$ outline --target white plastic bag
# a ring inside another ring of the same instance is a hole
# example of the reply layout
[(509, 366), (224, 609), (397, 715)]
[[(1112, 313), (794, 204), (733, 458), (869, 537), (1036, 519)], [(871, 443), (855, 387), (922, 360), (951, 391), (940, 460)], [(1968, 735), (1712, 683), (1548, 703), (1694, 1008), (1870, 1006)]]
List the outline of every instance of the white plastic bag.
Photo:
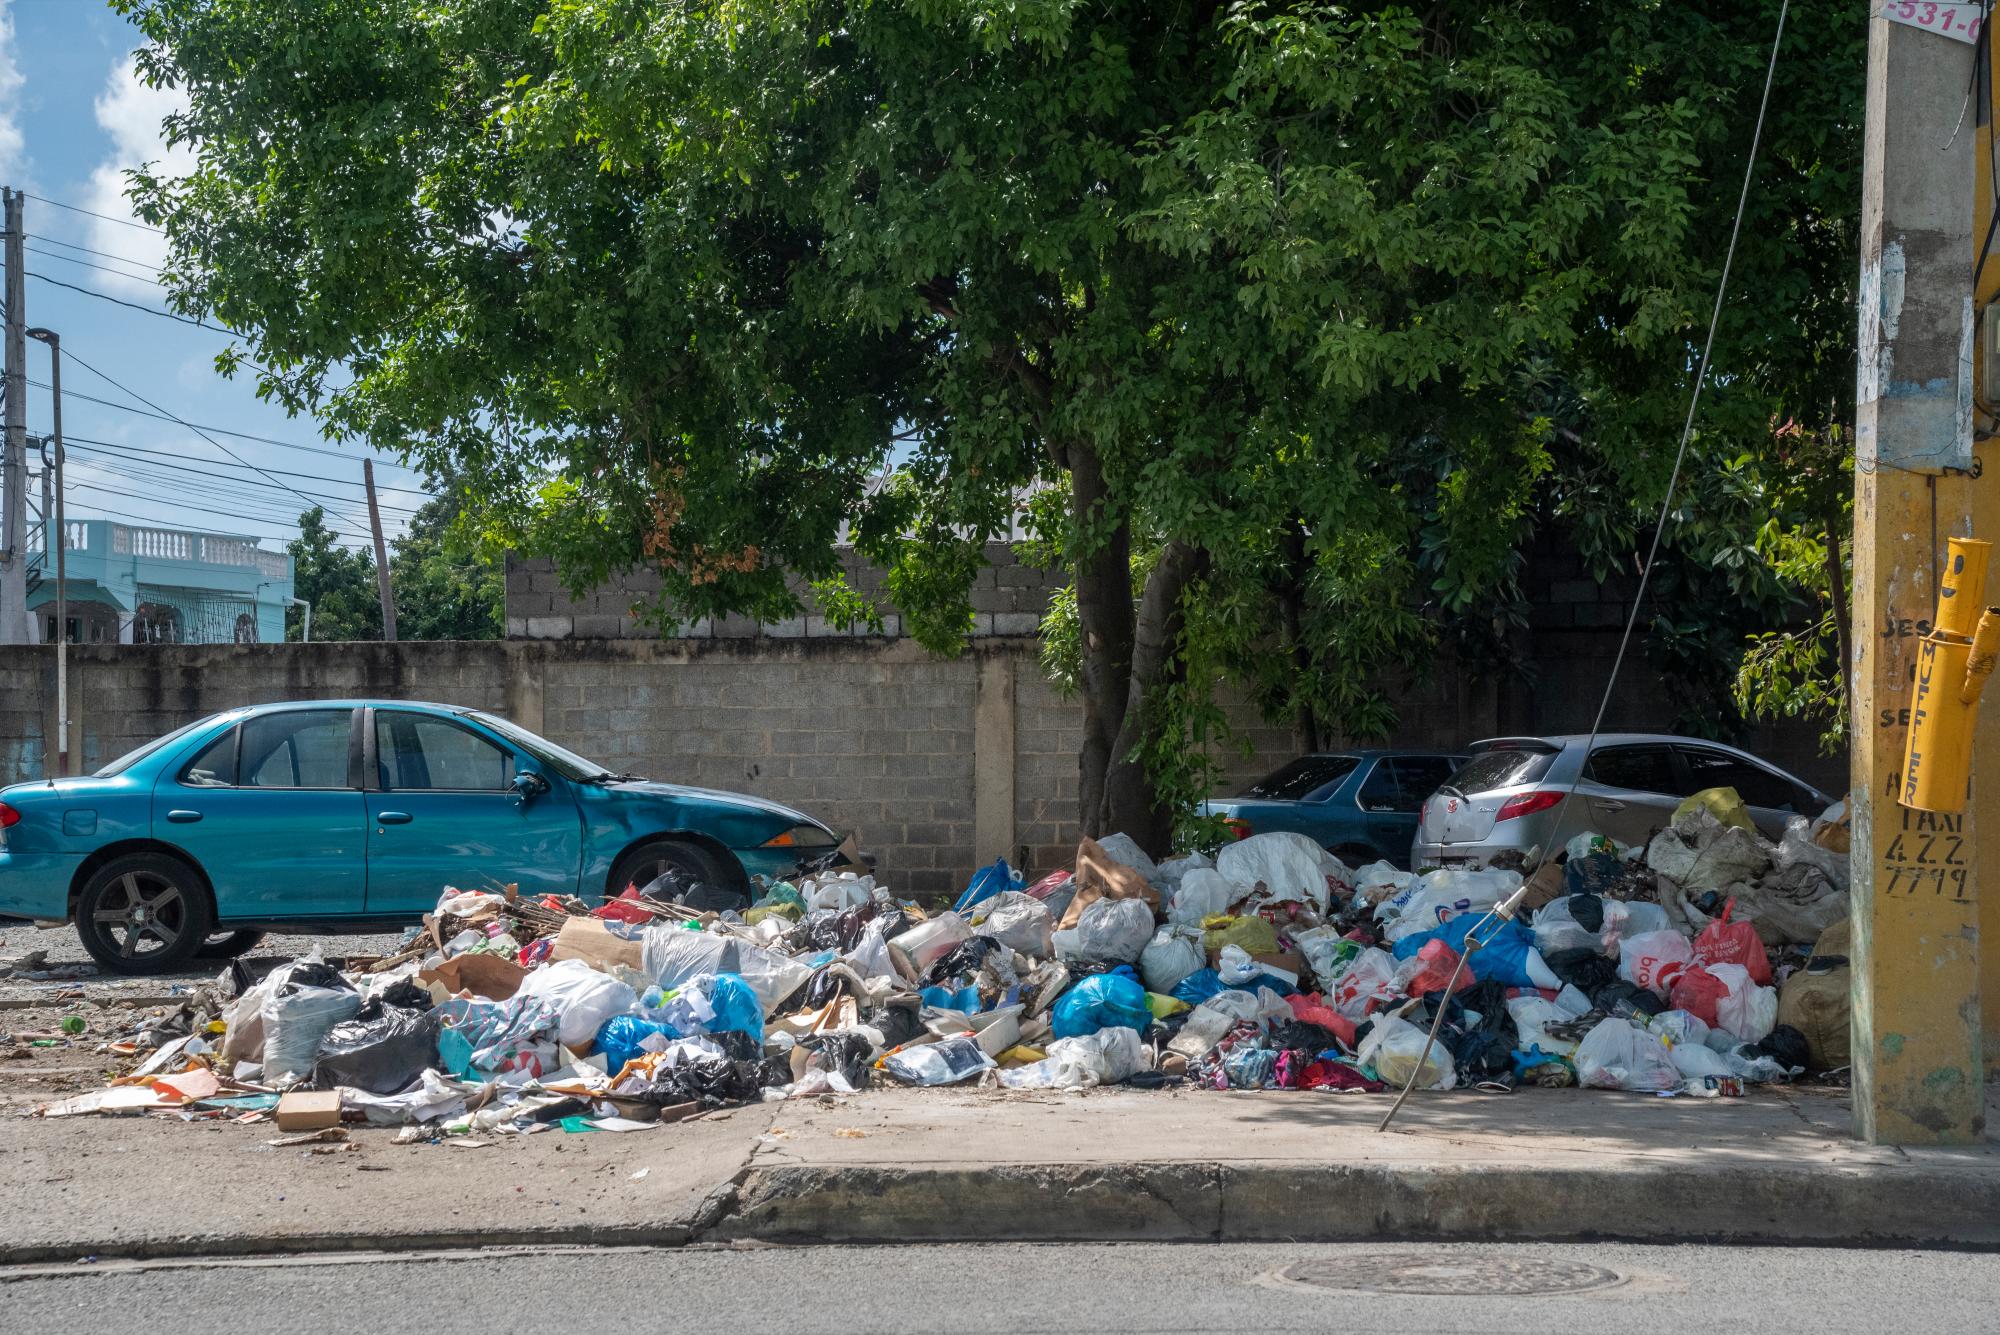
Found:
[(876, 887), (873, 876), (844, 872), (805, 879), (798, 887), (808, 911), (844, 911), (867, 903)]
[(1243, 893), (1216, 870), (1209, 868), (1194, 868), (1184, 875), (1178, 888), (1167, 903), (1166, 916), (1170, 922), (1198, 925), (1204, 917), (1226, 914), (1230, 907)]
[(363, 1003), (360, 994), (350, 986), (335, 988), (299, 982), (295, 973), (264, 999), (260, 1010), (264, 1033), (263, 1078), (266, 1084), (284, 1084), (298, 1079), (310, 1072), (322, 1040), (333, 1026), (355, 1017)]
[(1346, 880), (1351, 880), (1351, 874), (1309, 837), (1293, 832), (1272, 832), (1254, 836), (1225, 846), (1217, 855), (1216, 870), (1244, 894), (1263, 886), (1262, 898), (1268, 901), (1300, 900), (1324, 912), (1328, 905), (1327, 862)]
[(1694, 960), (1690, 941), (1677, 932), (1670, 930), (1638, 934), (1621, 943), (1619, 977), (1639, 987), (1664, 993), (1676, 975)]
[(1776, 989), (1755, 984), (1744, 965), (1719, 963), (1707, 966), (1708, 972), (1728, 990), (1717, 1004), (1717, 1027), (1744, 1043), (1756, 1043), (1768, 1036), (1777, 1023), (1778, 995)]
[(1147, 1053), (1138, 1032), (1126, 1026), (1110, 1026), (1087, 1035), (1057, 1040), (1048, 1047), (1045, 1060), (1020, 1068), (1000, 1071), (1001, 1085), (1011, 1088), (1085, 1088), (1117, 1083), (1147, 1069)]
[(735, 972), (745, 980), (757, 994), (767, 1016), (804, 985), (813, 976), (814, 968), (781, 951), (768, 949), (750, 942), (738, 942)]
[(1523, 884), (1519, 873), (1507, 870), (1471, 870), (1443, 868), (1422, 874), (1410, 890), (1387, 901), (1376, 910), (1377, 921), (1385, 922), (1384, 935), (1391, 943), (1420, 932), (1429, 931), (1465, 912), (1484, 913)]
[(1524, 1051), (1537, 1046), (1546, 1054), (1567, 1056), (1575, 1052), (1576, 1041), (1555, 1038), (1547, 1033), (1545, 1026), (1574, 1018), (1570, 1013), (1538, 995), (1529, 994), (1507, 999), (1505, 1004), (1518, 1032), (1517, 1050)]
[(1119, 831), (1096, 841), (1104, 853), (1116, 862), (1139, 871), (1150, 882), (1158, 870), (1157, 863), (1129, 836)]
[(1168, 926), (1160, 928), (1141, 953), (1139, 964), (1140, 974), (1148, 991), (1159, 994), (1169, 994), (1181, 981), (1202, 968), (1205, 960), (1198, 928)]
[(1304, 958), (1313, 976), (1324, 987), (1340, 976), (1365, 949), (1363, 943), (1343, 938), (1335, 926), (1323, 925), (1293, 933), (1292, 939), (1297, 950)]
[(733, 971), (736, 941), (716, 933), (690, 931), (677, 926), (653, 925), (644, 930), (641, 941), (641, 954), (643, 971), (663, 988), (670, 990), (698, 975)]
[(1046, 905), (1024, 892), (1004, 891), (976, 906), (973, 926), (976, 933), (991, 937), (1007, 948), (1036, 959), (1046, 959), (1053, 953), (1052, 936), (1054, 921)]
[(1357, 903), (1364, 905), (1392, 896), (1414, 885), (1416, 878), (1415, 874), (1398, 870), (1385, 860), (1379, 860), (1355, 870), (1353, 878)]
[(1670, 1056), (1677, 1071), (1685, 1078), (1701, 1078), (1713, 1076), (1729, 1077), (1737, 1074), (1735, 1067), (1725, 1056), (1712, 1050), (1700, 1042), (1671, 1044)]
[(1654, 1092), (1679, 1088), (1683, 1079), (1666, 1044), (1659, 1037), (1620, 1018), (1607, 1018), (1590, 1031), (1579, 1045), (1574, 1058), (1580, 1086), (1640, 1092)]
[(929, 1086), (952, 1084), (972, 1077), (995, 1064), (973, 1035), (961, 1034), (938, 1042), (907, 1048), (884, 1059), (882, 1069), (887, 1073), (910, 1084)]
[(1388, 1001), (1395, 996), (1394, 984), (1397, 962), (1391, 954), (1374, 947), (1365, 948), (1331, 983), (1322, 978), (1325, 999), (1338, 1013), (1349, 1019), (1358, 1020), (1367, 1014), (1371, 1003)]
[(573, 1048), (592, 1040), (607, 1020), (633, 1009), (639, 1000), (632, 988), (577, 959), (566, 959), (529, 971), (516, 993), (516, 999), (538, 999), (548, 1002), (562, 1016), (556, 1035), (562, 1044)]
[(1372, 1067), (1380, 1079), (1394, 1086), (1403, 1086), (1423, 1061), (1417, 1084), (1426, 1089), (1449, 1090), (1457, 1084), (1454, 1059), (1441, 1043), (1431, 1045), (1428, 1056), (1423, 1055), (1427, 1039), (1426, 1031), (1398, 1017), (1384, 1015), (1376, 1021), (1357, 1052), (1357, 1060), (1362, 1065)]
[(1073, 957), (1085, 960), (1129, 964), (1137, 960), (1154, 934), (1154, 921), (1152, 909), (1141, 899), (1100, 899), (1087, 907), (1077, 921)]
[(1604, 953), (1607, 921), (1595, 930), (1584, 927), (1575, 917), (1569, 896), (1552, 900), (1537, 911), (1533, 921), (1534, 947), (1545, 956), (1556, 951), (1581, 948)]
[(1163, 901), (1171, 896), (1178, 888), (1187, 873), (1196, 870), (1212, 870), (1216, 864), (1213, 859), (1199, 852), (1195, 852), (1159, 863), (1151, 881), (1161, 892)]

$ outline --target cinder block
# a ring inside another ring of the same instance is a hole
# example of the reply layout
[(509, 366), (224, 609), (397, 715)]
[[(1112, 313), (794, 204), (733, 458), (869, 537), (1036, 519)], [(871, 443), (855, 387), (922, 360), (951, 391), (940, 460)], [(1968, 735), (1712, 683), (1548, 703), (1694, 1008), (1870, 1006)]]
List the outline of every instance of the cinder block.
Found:
[(574, 632), (573, 619), (568, 616), (551, 615), (531, 617), (527, 619), (526, 633), (529, 638), (542, 639), (553, 639), (570, 638)]
[(996, 613), (992, 619), (993, 633), (997, 635), (1034, 635), (1040, 632), (1041, 617), (1032, 612), (1013, 611)]

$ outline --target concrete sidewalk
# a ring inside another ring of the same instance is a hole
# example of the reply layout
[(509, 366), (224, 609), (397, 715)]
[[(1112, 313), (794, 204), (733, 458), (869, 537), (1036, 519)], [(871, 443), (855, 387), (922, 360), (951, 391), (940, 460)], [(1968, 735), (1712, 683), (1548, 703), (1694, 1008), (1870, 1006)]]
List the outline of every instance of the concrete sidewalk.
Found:
[(757, 1105), (646, 1132), (502, 1138), (483, 1148), (391, 1144), (393, 1130), (354, 1129), (362, 1149), (324, 1154), (265, 1145), (274, 1129), (144, 1118), (0, 1119), (0, 1262), (16, 1264), (96, 1256), (495, 1245), (793, 1241), (1555, 1239), (2000, 1246), (2000, 1156), (1993, 1145), (1957, 1150), (1870, 1149), (1848, 1140), (1846, 1099), (1805, 1089), (1708, 1102), (1565, 1090), (1415, 1097), (1390, 1134), (1375, 1133), (1386, 1097), (1106, 1090), (1074, 1095), (884, 1089), (848, 1099)]

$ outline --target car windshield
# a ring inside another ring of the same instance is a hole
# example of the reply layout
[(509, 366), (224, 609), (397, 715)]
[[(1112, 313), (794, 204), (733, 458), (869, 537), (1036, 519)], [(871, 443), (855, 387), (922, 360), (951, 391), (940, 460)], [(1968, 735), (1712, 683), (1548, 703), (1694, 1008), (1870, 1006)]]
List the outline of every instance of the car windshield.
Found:
[(1268, 800), (1291, 801), (1302, 800), (1318, 790), (1341, 779), (1353, 770), (1358, 762), (1354, 756), (1333, 755), (1303, 757), (1293, 761), (1248, 788), (1242, 796)]
[(1556, 752), (1547, 748), (1515, 745), (1503, 745), (1478, 752), (1453, 774), (1448, 786), (1465, 795), (1536, 782), (1548, 772)]
[(144, 758), (222, 716), (217, 713), (196, 720), (131, 750), (95, 772), (93, 777), (106, 778), (119, 775)]
[(466, 716), (493, 730), (572, 781), (588, 781), (608, 776), (612, 773), (601, 765), (577, 755), (502, 718), (479, 711), (467, 711)]

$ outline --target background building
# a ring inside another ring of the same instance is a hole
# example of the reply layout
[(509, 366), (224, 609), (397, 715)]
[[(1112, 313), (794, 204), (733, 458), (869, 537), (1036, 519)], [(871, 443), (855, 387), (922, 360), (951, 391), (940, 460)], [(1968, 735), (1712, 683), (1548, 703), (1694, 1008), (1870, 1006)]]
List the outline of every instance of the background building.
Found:
[[(68, 520), (66, 547), (68, 638), (75, 643), (159, 643), (196, 644), (281, 642), (284, 638), (284, 612), (293, 595), (292, 559), (288, 554), (260, 549), (257, 538), (176, 528), (130, 525), (102, 519)], [(30, 553), (28, 604), (40, 640), (52, 643), (56, 635), (55, 569), (50, 542), (53, 523), (42, 527), (40, 549)]]

